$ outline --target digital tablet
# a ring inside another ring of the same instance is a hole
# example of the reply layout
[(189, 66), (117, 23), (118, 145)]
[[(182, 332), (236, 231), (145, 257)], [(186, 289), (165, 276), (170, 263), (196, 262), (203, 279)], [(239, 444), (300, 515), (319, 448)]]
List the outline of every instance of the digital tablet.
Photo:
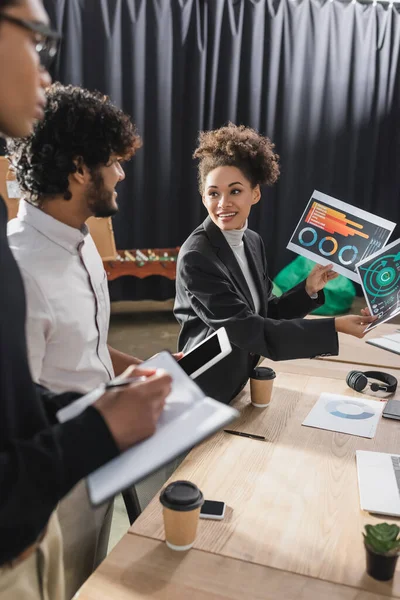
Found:
[(196, 378), (229, 354), (232, 350), (225, 328), (223, 327), (216, 331), (185, 354), (183, 358), (179, 360), (179, 365), (192, 379)]

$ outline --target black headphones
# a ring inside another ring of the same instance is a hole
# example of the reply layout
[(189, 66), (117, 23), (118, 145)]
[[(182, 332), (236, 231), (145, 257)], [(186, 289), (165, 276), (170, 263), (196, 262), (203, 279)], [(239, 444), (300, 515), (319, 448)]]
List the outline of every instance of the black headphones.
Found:
[[(397, 379), (392, 375), (378, 371), (369, 371), (363, 372), (354, 370), (349, 372), (346, 378), (346, 382), (348, 386), (358, 392), (361, 392), (369, 385), (372, 392), (377, 392), (382, 391), (388, 393), (394, 393), (397, 388)], [(375, 379), (384, 383), (386, 385), (379, 385), (377, 382), (369, 383), (368, 378)]]

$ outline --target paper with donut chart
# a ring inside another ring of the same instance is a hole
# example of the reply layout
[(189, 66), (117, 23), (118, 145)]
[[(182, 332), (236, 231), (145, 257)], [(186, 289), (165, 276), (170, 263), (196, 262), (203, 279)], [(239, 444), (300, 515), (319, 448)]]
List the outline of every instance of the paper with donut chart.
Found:
[[(86, 480), (91, 504), (98, 506), (130, 486), (136, 483), (216, 432), (239, 416), (239, 412), (231, 407), (206, 396), (199, 387), (183, 370), (169, 352), (164, 351), (142, 363), (140, 367), (153, 369), (160, 368), (164, 369), (172, 376), (172, 390), (166, 401), (166, 405), (159, 421), (156, 433), (151, 437), (135, 445), (92, 473)], [(74, 417), (86, 408), (88, 404), (84, 399), (91, 395), (90, 405), (104, 392), (104, 385), (98, 394), (91, 392), (62, 410), (62, 422)]]
[(396, 225), (392, 222), (355, 207), (315, 190), (312, 195), (300, 220), (288, 244), (287, 248), (322, 265), (333, 264), (333, 270), (356, 282), (361, 283), (355, 265), (378, 251), (385, 246)]
[(374, 438), (378, 423), (382, 413), (385, 403), (374, 400), (328, 393), (322, 393), (302, 424), (302, 425), (312, 427), (369, 438)]
[(377, 326), (390, 320), (400, 313), (400, 239), (389, 244), (382, 249), (365, 260), (357, 264), (357, 270), (359, 274), (365, 298), (371, 314), (378, 317), (377, 320), (370, 324), (365, 331), (369, 331)]

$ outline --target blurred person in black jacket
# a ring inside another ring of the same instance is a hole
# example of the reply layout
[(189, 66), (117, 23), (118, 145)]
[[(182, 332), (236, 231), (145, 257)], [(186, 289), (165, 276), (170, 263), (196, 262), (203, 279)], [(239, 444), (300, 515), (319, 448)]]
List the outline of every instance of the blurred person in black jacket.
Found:
[[(0, 498), (0, 600), (63, 600), (64, 594), (61, 535), (54, 511), (58, 503), (78, 481), (135, 443), (153, 434), (171, 385), (170, 377), (166, 373), (137, 370), (146, 380), (105, 394), (78, 417), (62, 425), (56, 424), (55, 411), (80, 396), (74, 392), (56, 395), (32, 382), (28, 364), (25, 334), (25, 301), (23, 283), (17, 266), (8, 246), (6, 235), (7, 213), (4, 201), (0, 199)], [(58, 35), (50, 29), (47, 15), (40, 0), (0, 0), (0, 132), (9, 137), (23, 137), (31, 134), (35, 120), (43, 118), (45, 102), (44, 90), (51, 83), (47, 69), (56, 52)]]

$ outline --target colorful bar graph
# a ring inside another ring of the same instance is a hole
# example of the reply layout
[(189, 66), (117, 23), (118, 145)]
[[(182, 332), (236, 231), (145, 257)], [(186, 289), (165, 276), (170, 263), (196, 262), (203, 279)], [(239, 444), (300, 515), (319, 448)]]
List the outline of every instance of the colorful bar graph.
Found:
[(346, 214), (321, 204), (318, 202), (314, 201), (306, 218), (305, 221), (329, 233), (334, 234), (338, 233), (345, 237), (352, 236), (359, 236), (365, 239), (369, 239), (369, 236), (358, 229), (363, 229), (363, 225), (352, 221), (346, 218)]

